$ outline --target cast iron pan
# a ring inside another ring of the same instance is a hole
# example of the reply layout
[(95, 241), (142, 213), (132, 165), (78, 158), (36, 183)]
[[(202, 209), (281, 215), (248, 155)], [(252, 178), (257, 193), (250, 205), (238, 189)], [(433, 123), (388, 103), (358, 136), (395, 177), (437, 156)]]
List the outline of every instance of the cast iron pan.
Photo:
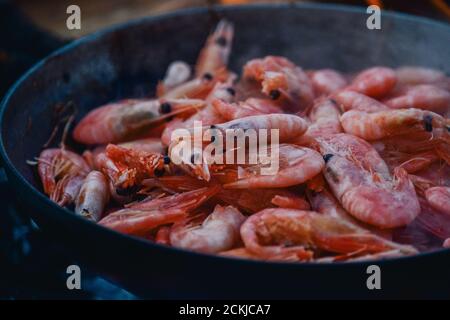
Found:
[(35, 66), (16, 83), (3, 100), (1, 112), (1, 152), (4, 167), (11, 185), (20, 201), (40, 227), (69, 248), (73, 248), (99, 269), (133, 292), (144, 297), (159, 298), (281, 298), (450, 297), (450, 274), (449, 249), (411, 257), (379, 262), (382, 273), (382, 290), (368, 291), (366, 284), (368, 263), (306, 264), (267, 263), (217, 257), (168, 248), (114, 232), (95, 225), (52, 203), (43, 193), (35, 172), (26, 162), (38, 155), (53, 130), (55, 113), (59, 105), (72, 101), (78, 108), (78, 120), (91, 109), (112, 100), (128, 97), (139, 97), (151, 95), (157, 80), (161, 78), (170, 62), (179, 58), (193, 64), (207, 35), (220, 18), (227, 18), (235, 24), (236, 34), (230, 67), (237, 72), (248, 59), (269, 54), (286, 56), (307, 69), (329, 67), (348, 72), (375, 65), (423, 65), (450, 72), (450, 26), (420, 18), (390, 13), (382, 13), (382, 30), (369, 30), (365, 27), (367, 16), (363, 10), (345, 6), (315, 5), (257, 5), (236, 7), (219, 7), (211, 9), (192, 9), (136, 21), (78, 40), (59, 50)]

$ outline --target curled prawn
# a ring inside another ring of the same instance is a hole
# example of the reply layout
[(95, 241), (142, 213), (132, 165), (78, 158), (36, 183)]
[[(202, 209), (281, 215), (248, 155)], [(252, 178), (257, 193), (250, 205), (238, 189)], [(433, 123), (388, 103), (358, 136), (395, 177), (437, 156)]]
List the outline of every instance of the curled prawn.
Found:
[(283, 259), (296, 257), (300, 260), (309, 260), (313, 258), (311, 251), (317, 248), (332, 252), (350, 255), (375, 253), (402, 248), (405, 254), (413, 254), (418, 252), (412, 246), (402, 246), (383, 239), (366, 231), (351, 226), (331, 216), (322, 215), (316, 212), (288, 209), (266, 209), (249, 217), (241, 227), (241, 236), (247, 250), (264, 258), (276, 258)]
[(365, 141), (357, 137), (346, 134), (338, 134), (325, 138), (321, 138), (320, 143), (321, 152), (326, 161), (324, 175), (334, 194), (346, 210), (354, 217), (363, 222), (382, 228), (392, 228), (406, 225), (415, 219), (420, 212), (420, 206), (413, 185), (404, 169), (400, 168), (395, 168), (393, 179), (391, 176), (388, 167), (373, 147)]
[(312, 104), (314, 97), (314, 92), (310, 80), (304, 71), (286, 58), (275, 56), (268, 56), (264, 58), (251, 60), (245, 64), (243, 72), (243, 77), (247, 79), (251, 79), (255, 80), (261, 84), (261, 91), (284, 107), (289, 111), (299, 112), (306, 109)]
[(279, 155), (279, 167), (275, 174), (270, 174), (266, 175), (262, 174), (261, 169), (265, 165), (251, 165), (238, 168), (236, 180), (228, 183), (224, 184), (224, 188), (236, 188), (241, 189), (248, 188), (252, 189), (259, 188), (277, 188), (293, 186), (303, 183), (320, 173), (324, 165), (323, 159), (319, 153), (311, 149), (290, 144), (272, 145), (269, 152), (274, 152), (273, 149), (277, 147)]
[(65, 149), (46, 149), (41, 152), (38, 159), (38, 173), (41, 179), (45, 193), (50, 196), (51, 201), (52, 200), (61, 206), (67, 205), (75, 201), (85, 177), (91, 170), (91, 169), (84, 159), (80, 155)]
[(232, 249), (240, 240), (240, 227), (245, 218), (237, 209), (231, 206), (223, 207), (217, 204), (212, 213), (199, 223), (195, 221), (191, 222), (192, 219), (188, 218), (187, 221), (181, 221), (174, 224), (171, 229), (170, 236), (170, 242), (172, 246), (196, 251), (206, 253), (215, 253)]

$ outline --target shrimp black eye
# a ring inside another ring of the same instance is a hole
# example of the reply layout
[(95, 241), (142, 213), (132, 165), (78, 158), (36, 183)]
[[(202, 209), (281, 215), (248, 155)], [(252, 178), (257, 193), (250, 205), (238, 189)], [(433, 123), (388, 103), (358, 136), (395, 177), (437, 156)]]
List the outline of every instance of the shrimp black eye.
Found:
[(168, 163), (169, 165), (171, 161), (169, 156), (164, 156), (163, 159), (164, 164), (168, 165)]
[(226, 90), (231, 96), (235, 96), (236, 92), (234, 88), (230, 87), (228, 88), (226, 88)]
[(195, 154), (192, 154), (190, 159), (192, 164), (194, 164), (194, 163), (196, 159)]
[(330, 102), (336, 106), (338, 106), (338, 104), (336, 100), (334, 99), (329, 99)]
[(325, 162), (325, 163), (329, 163), (328, 162), (333, 156), (333, 154), (325, 154), (323, 157), (323, 158)]
[(216, 137), (213, 135), (212, 135), (210, 140), (211, 142), (215, 142)]
[(228, 42), (226, 38), (222, 36), (220, 37), (218, 37), (215, 42), (220, 46), (224, 47), (226, 46)]
[(206, 73), (203, 75), (203, 79), (207, 80), (209, 81), (213, 79), (213, 78), (212, 74), (208, 73)]
[(275, 89), (273, 90), (271, 90), (269, 94), (269, 95), (271, 98), (271, 99), (275, 100), (279, 98), (281, 94), (279, 90)]
[(431, 132), (433, 129), (432, 125), (432, 121), (433, 119), (431, 115), (425, 115), (423, 118), (424, 124), (424, 128), (427, 132)]
[(164, 168), (160, 168), (162, 169), (155, 169), (154, 172), (155, 177), (159, 177), (163, 176), (165, 171)]
[(161, 113), (166, 114), (171, 112), (172, 111), (172, 107), (170, 103), (165, 102), (161, 104), (160, 109)]

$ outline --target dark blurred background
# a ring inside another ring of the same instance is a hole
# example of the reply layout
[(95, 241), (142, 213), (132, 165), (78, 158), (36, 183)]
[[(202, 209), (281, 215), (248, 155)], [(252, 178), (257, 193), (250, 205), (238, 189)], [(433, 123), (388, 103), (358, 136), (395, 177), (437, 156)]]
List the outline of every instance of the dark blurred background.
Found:
[[(40, 0), (0, 0), (0, 98), (8, 88), (32, 65), (55, 49), (79, 37), (105, 27), (132, 19), (158, 14), (182, 8), (197, 6), (209, 6), (218, 4), (229, 5), (269, 2), (307, 2), (282, 0), (270, 1), (247, 0)], [(96, 272), (95, 268), (83, 269), (83, 291), (70, 291), (65, 288), (65, 267), (77, 262), (75, 256), (62, 245), (49, 238), (38, 229), (27, 216), (26, 212), (21, 212), (12, 206), (11, 197), (27, 195), (13, 195), (7, 185), (5, 177), (0, 164), (0, 299), (43, 299), (47, 298), (70, 299), (131, 299), (138, 298), (109, 282)], [(376, 4), (385, 9), (404, 12), (428, 17), (445, 22), (450, 22), (449, 0), (415, 0), (405, 1), (383, 0), (343, 0), (341, 1), (316, 1), (366, 6)], [(68, 30), (66, 26), (67, 7), (72, 4), (77, 4), (81, 9), (82, 30)]]

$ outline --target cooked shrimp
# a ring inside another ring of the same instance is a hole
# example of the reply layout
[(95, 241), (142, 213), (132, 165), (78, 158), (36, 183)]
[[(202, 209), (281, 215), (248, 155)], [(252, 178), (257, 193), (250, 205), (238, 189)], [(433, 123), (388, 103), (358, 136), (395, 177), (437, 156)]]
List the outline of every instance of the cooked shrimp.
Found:
[[(226, 139), (230, 137), (230, 133), (233, 135), (245, 134), (249, 130), (254, 130), (258, 139), (260, 130), (268, 130), (267, 138), (271, 141), (272, 135), (272, 128), (277, 130), (279, 143), (290, 140), (302, 135), (306, 131), (307, 127), (306, 121), (299, 116), (284, 114), (272, 114), (268, 115), (250, 116), (203, 128), (207, 130), (215, 131), (211, 138), (213, 142), (219, 139), (223, 139), (223, 147), (230, 148), (223, 151), (228, 152), (234, 152), (238, 150), (233, 147), (227, 146)], [(190, 138), (180, 137), (169, 145), (169, 155), (172, 160), (187, 173), (204, 180), (209, 181), (210, 175), (209, 165), (213, 162), (213, 159), (208, 159), (208, 154), (203, 151), (202, 140), (198, 143), (194, 140), (195, 136), (194, 134)], [(185, 152), (185, 150), (190, 150), (190, 152)]]
[(312, 85), (316, 96), (328, 96), (343, 88), (347, 85), (347, 81), (343, 75), (336, 71), (331, 69), (320, 69), (322, 70), (317, 70), (310, 73), (309, 76)]
[(225, 183), (224, 188), (236, 188), (240, 189), (249, 188), (276, 188), (294, 186), (305, 182), (320, 173), (324, 165), (323, 159), (319, 153), (311, 149), (290, 144), (272, 145), (268, 152), (274, 152), (272, 148), (278, 148), (279, 158), (279, 167), (276, 174), (265, 175), (261, 174), (261, 169), (265, 165), (251, 165), (239, 168), (236, 181)]
[(253, 79), (261, 83), (262, 92), (266, 95), (275, 100), (288, 111), (297, 112), (307, 109), (312, 104), (314, 97), (314, 92), (310, 80), (304, 71), (286, 58), (275, 56), (268, 56), (261, 59), (254, 59), (246, 63), (243, 72), (243, 77), (247, 79)]
[[(172, 142), (168, 149), (168, 153), (173, 163), (176, 164), (176, 167), (182, 170), (189, 175), (205, 181), (210, 181), (211, 176), (209, 168), (209, 163), (211, 162), (203, 151), (202, 145), (197, 146), (197, 144), (189, 139), (180, 139), (182, 140)], [(185, 151), (190, 149), (190, 152)]]
[(164, 145), (170, 145), (173, 133), (176, 129), (191, 128), (194, 126), (195, 121), (200, 121), (203, 126), (224, 122), (225, 121), (221, 116), (221, 114), (217, 112), (212, 104), (213, 100), (219, 99), (225, 102), (231, 102), (234, 100), (235, 94), (233, 87), (234, 76), (229, 76), (226, 82), (217, 82), (208, 95), (205, 100), (206, 107), (194, 114), (184, 121), (178, 118), (173, 119), (166, 127), (161, 136), (161, 140)]
[(205, 106), (205, 102), (201, 100), (185, 99), (163, 101), (159, 100), (124, 100), (102, 106), (91, 111), (78, 123), (73, 132), (73, 136), (76, 141), (86, 144), (103, 144), (123, 141), (144, 134), (150, 129), (162, 123), (166, 119), (175, 115), (187, 114)]
[(223, 136), (225, 137), (225, 130), (233, 130), (240, 129), (244, 130), (252, 129), (258, 131), (262, 129), (265, 130), (277, 129), (278, 131), (280, 142), (287, 142), (304, 134), (308, 127), (307, 122), (299, 116), (287, 114), (270, 114), (266, 115), (249, 116), (241, 118), (220, 124), (214, 125), (214, 129), (218, 129), (224, 132)]
[(389, 93), (396, 85), (397, 79), (395, 71), (389, 68), (383, 67), (373, 67), (363, 71), (356, 76), (351, 83), (347, 89), (361, 93), (370, 97), (377, 98), (383, 97)]
[[(246, 213), (254, 213), (262, 210), (266, 208), (275, 206), (288, 208), (309, 209), (309, 203), (297, 192), (284, 188), (265, 188), (256, 190), (258, 196), (255, 198), (255, 189), (244, 189), (234, 190), (232, 189), (222, 190), (213, 197), (229, 205), (233, 206)], [(163, 176), (165, 177), (147, 179), (142, 182), (143, 186), (149, 187), (160, 188), (167, 192), (174, 193), (190, 191), (208, 186), (207, 182), (188, 176)], [(216, 181), (222, 177), (221, 172), (218, 172), (210, 183), (215, 184), (221, 181)]]
[(241, 236), (247, 250), (264, 258), (272, 258), (277, 257), (282, 258), (297, 255), (300, 260), (308, 260), (312, 258), (311, 251), (304, 251), (318, 248), (324, 250), (337, 253), (354, 254), (360, 254), (376, 253), (400, 248), (410, 255), (418, 252), (412, 246), (403, 246), (381, 238), (367, 231), (362, 231), (349, 225), (334, 217), (319, 214), (313, 211), (305, 211), (289, 209), (266, 209), (249, 217), (241, 227)]
[(430, 205), (435, 209), (443, 213), (450, 215), (450, 187), (438, 186), (437, 187), (433, 187), (426, 190), (425, 192), (425, 196)]
[(356, 229), (358, 228), (362, 229), (360, 231), (364, 230), (361, 226), (360, 222), (354, 218), (341, 207), (337, 200), (325, 187), (322, 191), (318, 192), (311, 190), (307, 190), (306, 194), (309, 201), (311, 205), (312, 210), (324, 215), (332, 217), (340, 220), (344, 223), (346, 223)]
[(217, 71), (214, 75), (207, 73), (200, 77), (196, 77), (173, 88), (164, 92), (161, 96), (157, 96), (161, 99), (204, 99), (210, 94), (214, 87), (218, 82), (223, 82), (229, 77), (229, 73), (226, 69), (222, 69)]
[(224, 121), (220, 114), (218, 114), (212, 104), (212, 101), (219, 99), (226, 102), (233, 102), (235, 95), (233, 88), (234, 76), (230, 76), (225, 82), (218, 82), (210, 93), (205, 99), (206, 107), (195, 114), (186, 120), (183, 124), (185, 128), (191, 128), (195, 121), (201, 121), (204, 126), (212, 124), (219, 123)]
[(431, 151), (437, 154), (437, 149), (441, 148), (445, 143), (445, 139), (441, 139), (431, 131), (431, 132), (424, 130), (422, 132), (418, 131), (413, 133), (407, 133), (394, 135), (378, 140), (373, 140), (373, 145), (383, 158), (390, 156), (390, 153), (394, 153), (394, 157), (396, 153), (405, 154), (406, 158), (409, 153), (411, 158), (422, 153), (430, 152)]
[(133, 210), (143, 210), (147, 211), (152, 210), (159, 210), (180, 209), (187, 212), (197, 208), (208, 200), (220, 191), (220, 187), (216, 185), (211, 187), (206, 187), (191, 191), (177, 194), (161, 198), (153, 199), (154, 198), (146, 199), (142, 201), (126, 205), (127, 208)]
[(450, 111), (450, 92), (437, 86), (428, 84), (424, 84), (411, 87), (407, 89), (400, 95), (389, 99), (383, 102), (388, 106), (393, 109), (410, 108), (414, 108), (428, 110), (444, 115)]
[(169, 158), (158, 153), (152, 153), (124, 148), (116, 145), (109, 144), (106, 148), (105, 153), (97, 156), (97, 163), (99, 164), (101, 171), (106, 174), (113, 183), (116, 188), (126, 189), (136, 186), (144, 179), (149, 177), (162, 175), (164, 172), (164, 167), (170, 162)]
[(353, 217), (343, 208), (335, 197), (331, 193), (326, 186), (320, 191), (315, 191), (311, 190), (308, 185), (306, 193), (309, 201), (311, 205), (312, 210), (317, 212), (323, 215), (332, 217), (338, 219), (343, 223), (348, 225), (348, 227), (352, 228), (360, 232), (370, 232), (380, 237), (379, 241), (382, 241), (386, 239), (391, 239), (391, 231), (378, 229), (362, 223)]
[(342, 128), (340, 122), (340, 117), (341, 113), (335, 101), (331, 99), (323, 99), (325, 100), (320, 100), (316, 103), (315, 103), (310, 112), (309, 117), (313, 123), (309, 127), (305, 135), (313, 136), (314, 137), (338, 133), (342, 132)]
[(398, 81), (398, 85), (403, 86), (411, 85), (430, 84), (436, 84), (441, 83), (447, 80), (446, 75), (442, 72), (438, 70), (422, 67), (406, 66), (395, 69), (396, 74)]
[(101, 225), (126, 234), (141, 236), (155, 228), (162, 225), (173, 223), (182, 219), (186, 216), (186, 212), (179, 209), (170, 209), (162, 211), (160, 210), (151, 210), (123, 209), (112, 213), (111, 213), (98, 222)]
[(232, 23), (226, 20), (221, 20), (212, 34), (208, 38), (205, 45), (200, 53), (196, 64), (195, 73), (197, 77), (201, 77), (206, 74), (214, 75), (220, 69), (226, 68), (231, 51), (232, 44), (234, 33), (234, 28)]
[(302, 224), (301, 220), (306, 211), (299, 211), (291, 209), (282, 209), (266, 209), (251, 216), (244, 222), (240, 229), (241, 237), (246, 249), (252, 254), (264, 259), (281, 260), (311, 260), (313, 256), (313, 252), (307, 249), (309, 245), (307, 238), (307, 231)]
[(337, 104), (333, 99), (323, 98), (316, 100), (308, 115), (312, 123), (309, 126), (305, 134), (290, 142), (299, 145), (309, 147), (315, 149), (317, 148), (317, 143), (316, 138), (319, 137), (339, 133), (343, 131), (340, 121), (341, 112)]
[(424, 132), (429, 132), (433, 134), (433, 139), (442, 139), (448, 142), (450, 134), (448, 130), (449, 125), (449, 121), (438, 114), (428, 111), (410, 108), (410, 109), (389, 110), (370, 113), (354, 110), (347, 111), (341, 117), (341, 123), (345, 132), (355, 135), (369, 141), (382, 139), (391, 136), (406, 134), (412, 134)]
[(75, 203), (75, 212), (80, 215), (85, 217), (90, 220), (95, 221), (100, 220), (106, 205), (109, 199), (109, 186), (106, 178), (100, 171), (91, 171), (84, 180)]
[(403, 226), (411, 222), (420, 212), (420, 208), (413, 184), (408, 178), (406, 171), (398, 167), (394, 172), (394, 179), (390, 175), (389, 170), (385, 163), (372, 146), (364, 140), (348, 134), (338, 134), (325, 138), (321, 138), (320, 143), (321, 152), (326, 160), (326, 167), (324, 171), (324, 175), (334, 194), (348, 212), (360, 221), (382, 228), (390, 228)]
[(389, 107), (380, 102), (361, 93), (349, 90), (343, 90), (333, 95), (333, 98), (344, 112), (351, 110), (355, 110), (367, 112), (369, 113), (386, 110), (389, 110)]
[[(434, 150), (427, 151), (413, 154), (404, 154), (398, 153), (395, 155), (386, 155), (380, 154), (386, 161), (390, 168), (400, 167), (404, 169), (407, 173), (413, 173), (421, 170), (427, 167), (434, 162), (440, 160), (438, 155)], [(391, 163), (387, 162), (390, 161)]]
[(218, 99), (213, 100), (212, 104), (216, 111), (218, 113), (226, 120), (228, 121), (250, 116), (268, 114), (278, 113), (282, 113), (282, 110), (279, 105), (278, 105), (271, 100), (265, 99), (250, 98), (243, 102), (233, 103), (228, 103), (222, 100)]
[(81, 156), (68, 150), (54, 148), (56, 149), (46, 149), (42, 151), (38, 159), (38, 171), (45, 193), (50, 196), (50, 199), (62, 206), (72, 203), (76, 198), (83, 182), (84, 177), (90, 172), (91, 168)]
[(198, 189), (193, 191), (155, 199), (151, 198), (139, 202), (126, 205), (126, 208), (112, 213), (102, 219), (99, 223), (115, 230), (134, 235), (141, 235), (159, 226), (176, 222), (181, 220), (186, 217), (187, 213), (197, 208), (219, 191), (220, 187), (215, 187)]
[(239, 230), (242, 223), (244, 222), (245, 218), (237, 209), (231, 206), (223, 207), (217, 204), (213, 212), (209, 215), (204, 220), (199, 223), (191, 223), (189, 218), (185, 221), (181, 221), (174, 224), (171, 229), (170, 236), (170, 242), (172, 246), (207, 253), (215, 253), (231, 249), (239, 242), (240, 238)]

